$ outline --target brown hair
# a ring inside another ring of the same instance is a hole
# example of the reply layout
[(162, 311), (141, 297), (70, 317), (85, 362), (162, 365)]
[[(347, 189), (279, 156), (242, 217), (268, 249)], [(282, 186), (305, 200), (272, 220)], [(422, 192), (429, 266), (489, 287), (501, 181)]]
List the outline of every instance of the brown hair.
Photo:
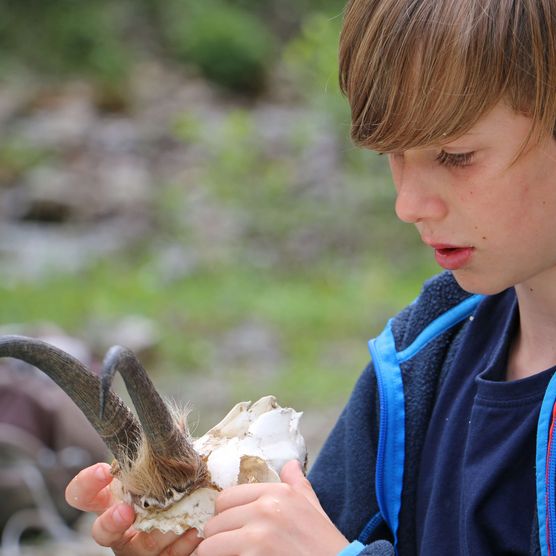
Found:
[(505, 100), (516, 112), (525, 113), (533, 118), (532, 134), (539, 139), (546, 133), (554, 133), (556, 122), (556, 2), (552, 0), (350, 0), (346, 8), (340, 42), (340, 87), (350, 102), (352, 113), (352, 138), (355, 143), (381, 152), (400, 151), (442, 142), (462, 135), (501, 100)]

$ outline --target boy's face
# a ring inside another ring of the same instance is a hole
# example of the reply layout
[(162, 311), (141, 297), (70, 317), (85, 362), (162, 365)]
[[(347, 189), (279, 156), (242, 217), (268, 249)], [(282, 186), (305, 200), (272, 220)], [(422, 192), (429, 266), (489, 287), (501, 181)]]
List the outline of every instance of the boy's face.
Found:
[(470, 292), (493, 294), (514, 285), (525, 284), (530, 288), (556, 283), (556, 141), (551, 137), (530, 147), (515, 161), (516, 157), (531, 128), (531, 119), (516, 113), (504, 103), (500, 103), (463, 136), (439, 146), (389, 154), (389, 161), (397, 192), (396, 213), (401, 220), (415, 224), (424, 242), (432, 247), (439, 265), (452, 271), (459, 284)]

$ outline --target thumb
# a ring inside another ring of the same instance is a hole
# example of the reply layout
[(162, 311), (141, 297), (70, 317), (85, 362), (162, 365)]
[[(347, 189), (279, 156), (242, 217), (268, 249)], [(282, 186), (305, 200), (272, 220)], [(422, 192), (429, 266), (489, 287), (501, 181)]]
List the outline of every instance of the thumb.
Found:
[(282, 482), (287, 484), (297, 491), (301, 493), (316, 507), (321, 511), (322, 511), (319, 501), (310, 483), (303, 473), (301, 465), (298, 460), (289, 460), (283, 467), (280, 476)]
[(303, 483), (306, 479), (301, 467), (300, 463), (296, 458), (285, 463), (281, 470), (280, 475), (281, 480), (291, 486), (295, 486), (299, 483)]

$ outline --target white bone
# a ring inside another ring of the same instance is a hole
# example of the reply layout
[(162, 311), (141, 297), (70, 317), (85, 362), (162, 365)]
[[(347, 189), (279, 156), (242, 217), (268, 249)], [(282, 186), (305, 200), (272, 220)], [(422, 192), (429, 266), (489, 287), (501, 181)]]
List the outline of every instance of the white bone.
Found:
[[(284, 463), (295, 458), (305, 466), (306, 449), (304, 440), (299, 430), (299, 424), (302, 414), (291, 409), (280, 407), (273, 396), (266, 396), (254, 403), (240, 402), (214, 427), (193, 443), (196, 451), (206, 459), (211, 481), (217, 488), (201, 488), (163, 509), (143, 508), (134, 504), (137, 516), (134, 527), (142, 531), (149, 531), (153, 529), (180, 534), (191, 528), (196, 528), (202, 537), (205, 523), (214, 513), (215, 500), (219, 490), (238, 484), (258, 482), (280, 482), (279, 475)], [(131, 497), (121, 490), (115, 492), (117, 497), (129, 502)]]

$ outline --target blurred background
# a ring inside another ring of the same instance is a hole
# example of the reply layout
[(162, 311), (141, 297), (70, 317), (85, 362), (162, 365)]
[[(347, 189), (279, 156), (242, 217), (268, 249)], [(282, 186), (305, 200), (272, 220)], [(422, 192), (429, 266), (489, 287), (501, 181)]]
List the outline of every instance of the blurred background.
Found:
[[(162, 393), (190, 404), (192, 429), (200, 436), (237, 402), (272, 393), (284, 404), (305, 412), (303, 426), (312, 462), (368, 358), (366, 343), (395, 312), (417, 296), (422, 280), (437, 271), (413, 229), (395, 221), (392, 190), (385, 159), (354, 148), (349, 142), (349, 109), (337, 86), (337, 47), (344, 0), (0, 0), (0, 333), (20, 333), (54, 340), (97, 368), (109, 346), (119, 343), (136, 350)], [(3, 537), (4, 555), (65, 553), (59, 546), (51, 553), (45, 536), (23, 550), (17, 539), (33, 518), (26, 516)], [(41, 473), (58, 465), (69, 473), (95, 459), (95, 451), (60, 456), (66, 447), (50, 442)], [(4, 468), (35, 449), (8, 435), (0, 443)], [(16, 426), (29, 406), (44, 404), (42, 385), (38, 399), (15, 405), (10, 423)], [(0, 370), (7, 383), (23, 371), (4, 361)], [(54, 538), (66, 530), (61, 524), (43, 527)], [(15, 514), (4, 497), (8, 519)]]

